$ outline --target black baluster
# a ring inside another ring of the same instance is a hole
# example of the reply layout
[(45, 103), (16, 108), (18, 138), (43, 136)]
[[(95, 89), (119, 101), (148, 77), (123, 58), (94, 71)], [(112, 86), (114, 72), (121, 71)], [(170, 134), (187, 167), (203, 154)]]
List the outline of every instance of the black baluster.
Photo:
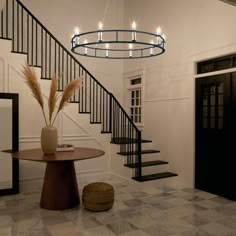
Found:
[(44, 74), (43, 60), (43, 28), (41, 28), (41, 77), (44, 77), (43, 72)]
[[(14, 24), (15, 18), (15, 0), (12, 0), (12, 9), (13, 7), (12, 12), (12, 49), (14, 52), (14, 39), (15, 39), (14, 35), (15, 33), (14, 28), (15, 22)], [(1, 24), (1, 28), (3, 31), (3, 20), (1, 17), (2, 26)], [(1, 31), (1, 36), (3, 36), (2, 33)], [(1, 16), (2, 18), (2, 13)]]
[(68, 52), (66, 55), (66, 62), (67, 74), (66, 83), (68, 86), (69, 74), (69, 63)]
[(100, 115), (99, 113), (100, 117), (100, 122), (102, 122), (102, 116), (101, 118), (102, 114), (102, 90), (103, 90), (100, 86)]
[(36, 66), (38, 66), (38, 24), (36, 20), (36, 37), (35, 35), (36, 39), (36, 46), (35, 44), (36, 53), (35, 54), (36, 60), (35, 64), (36, 62)]
[(85, 112), (88, 112), (87, 107), (88, 106), (87, 103), (87, 73), (85, 73)]
[(90, 75), (90, 82), (89, 89), (90, 93), (89, 91), (90, 95), (90, 107), (89, 111), (91, 114), (92, 100), (92, 93), (91, 95), (92, 91), (91, 93), (92, 79)]
[(27, 63), (29, 64), (30, 57), (29, 48), (29, 34), (30, 36), (29, 27), (29, 14), (27, 14)]
[(45, 30), (45, 77), (46, 79), (48, 75), (47, 71), (48, 73), (47, 68), (47, 33)]
[(105, 90), (103, 90), (103, 118), (104, 130), (106, 133), (106, 127), (105, 129), (106, 125), (105, 127), (106, 122), (105, 111), (106, 113), (105, 108)]
[(8, 31), (8, 0), (6, 0), (6, 38), (9, 38)]
[(96, 82), (95, 95), (96, 100), (95, 111), (95, 121), (98, 122), (98, 115), (97, 117), (98, 109), (98, 85)]
[(32, 42), (31, 47), (31, 65), (35, 64), (34, 63), (33, 61), (34, 49), (33, 45), (34, 39), (34, 33), (33, 28), (34, 24), (33, 23), (34, 23), (34, 19), (32, 18), (32, 24), (31, 28), (32, 32), (31, 37), (32, 35), (31, 40), (31, 44)]
[(109, 132), (113, 131), (112, 130), (112, 96), (113, 95), (109, 94), (109, 99), (110, 97), (109, 103), (110, 105), (109, 110), (109, 115), (110, 113), (109, 117), (110, 115), (109, 120)]
[(54, 56), (54, 73), (56, 77), (57, 72), (56, 74), (57, 70), (57, 55), (56, 57), (57, 53), (57, 51), (56, 44), (57, 46), (55, 39), (54, 42), (55, 46), (54, 44), (55, 48), (54, 51), (55, 49)]
[(138, 174), (140, 179), (142, 175), (142, 168), (141, 165), (142, 161), (141, 157), (142, 159), (141, 152), (141, 131), (137, 131), (138, 135), (138, 149), (137, 147), (138, 151), (138, 157), (139, 167), (138, 171), (139, 173)]
[[(75, 60), (73, 60), (74, 64), (73, 66), (74, 70), (74, 74), (73, 72), (74, 76), (73, 74), (73, 79), (76, 79), (76, 65)], [(75, 92), (74, 94), (74, 101), (77, 101), (76, 98)]]
[(17, 4), (17, 52), (19, 52), (19, 4)]
[(24, 16), (23, 11), (23, 7), (21, 7), (21, 52), (24, 52), (24, 48), (23, 44), (24, 40), (24, 29), (23, 16)]
[(94, 119), (95, 107), (95, 82), (94, 80), (93, 87), (93, 109), (92, 116), (92, 120), (94, 123)]
[(1, 37), (4, 38), (3, 33), (3, 9), (1, 12)]
[[(82, 107), (82, 112), (84, 112), (84, 108), (83, 110), (84, 106), (84, 77), (82, 80), (82, 84), (81, 97), (82, 100), (81, 101), (82, 105), (81, 103)], [(81, 73), (83, 78), (83, 76), (84, 72), (82, 68), (82, 72)]]
[(51, 59), (52, 55), (51, 57), (51, 37), (49, 34), (49, 78), (51, 78), (51, 63), (52, 65)]
[(58, 62), (58, 77), (59, 75), (58, 79), (59, 77), (58, 85), (58, 89), (61, 90), (61, 81), (60, 80), (62, 79), (61, 74), (61, 48), (62, 47), (58, 46), (58, 55), (59, 53)]

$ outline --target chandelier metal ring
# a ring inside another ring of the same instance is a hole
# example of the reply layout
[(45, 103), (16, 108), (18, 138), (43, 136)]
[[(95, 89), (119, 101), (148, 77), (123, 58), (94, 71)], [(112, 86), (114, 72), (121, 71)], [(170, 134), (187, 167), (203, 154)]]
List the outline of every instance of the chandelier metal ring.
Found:
[[(72, 52), (82, 56), (101, 58), (116, 59), (132, 59), (145, 58), (157, 56), (165, 52), (165, 39), (162, 34), (157, 34), (143, 31), (133, 30), (123, 30), (125, 29), (117, 30), (99, 30), (75, 34), (72, 36), (71, 43), (72, 47), (71, 48)], [(91, 38), (88, 42), (85, 37), (89, 37)], [(131, 40), (126, 40), (129, 38)]]

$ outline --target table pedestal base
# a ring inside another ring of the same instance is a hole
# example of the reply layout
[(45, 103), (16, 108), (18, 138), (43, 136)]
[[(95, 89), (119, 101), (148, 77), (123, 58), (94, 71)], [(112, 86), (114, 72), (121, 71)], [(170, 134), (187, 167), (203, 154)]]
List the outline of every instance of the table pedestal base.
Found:
[(41, 196), (40, 207), (45, 209), (52, 210), (62, 210), (72, 208), (76, 206), (80, 203), (79, 194), (75, 172), (74, 161), (61, 161), (57, 162), (47, 162), (46, 170), (44, 180), (42, 192)]

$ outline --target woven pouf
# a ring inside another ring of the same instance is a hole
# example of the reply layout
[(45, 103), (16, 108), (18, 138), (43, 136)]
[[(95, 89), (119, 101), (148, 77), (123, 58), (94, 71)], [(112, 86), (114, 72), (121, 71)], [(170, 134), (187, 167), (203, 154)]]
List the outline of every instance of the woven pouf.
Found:
[(87, 185), (83, 188), (82, 200), (83, 206), (84, 204), (85, 209), (92, 211), (103, 211), (111, 209), (114, 202), (114, 188), (109, 184), (102, 182), (94, 182), (96, 183), (91, 183)]

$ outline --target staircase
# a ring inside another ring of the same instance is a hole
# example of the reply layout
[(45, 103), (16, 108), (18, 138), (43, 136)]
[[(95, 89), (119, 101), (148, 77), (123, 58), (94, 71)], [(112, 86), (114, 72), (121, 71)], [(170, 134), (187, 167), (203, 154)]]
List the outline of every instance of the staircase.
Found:
[(157, 160), (149, 160), (143, 161), (142, 159), (151, 154), (157, 154), (161, 152), (157, 150), (147, 149), (143, 150), (142, 146), (146, 143), (150, 143), (150, 140), (141, 139), (141, 132), (136, 126), (112, 93), (111, 93), (79, 62), (33, 15), (19, 0), (6, 0), (4, 7), (1, 11), (0, 22), (0, 39), (12, 40), (12, 53), (27, 54), (27, 63), (32, 66), (41, 68), (41, 79), (50, 80), (53, 74), (60, 75), (58, 86), (58, 91), (63, 91), (66, 85), (72, 80), (79, 77), (83, 78), (80, 90), (71, 98), (70, 103), (78, 103), (78, 113), (90, 114), (90, 124), (101, 124), (101, 133), (111, 133), (111, 143), (119, 145), (120, 149), (118, 154), (125, 157), (125, 167), (133, 169), (133, 179), (139, 181), (143, 181), (169, 177), (176, 176), (176, 174), (166, 171), (153, 174), (143, 174), (145, 168), (156, 166), (163, 166), (168, 164), (168, 162)]

